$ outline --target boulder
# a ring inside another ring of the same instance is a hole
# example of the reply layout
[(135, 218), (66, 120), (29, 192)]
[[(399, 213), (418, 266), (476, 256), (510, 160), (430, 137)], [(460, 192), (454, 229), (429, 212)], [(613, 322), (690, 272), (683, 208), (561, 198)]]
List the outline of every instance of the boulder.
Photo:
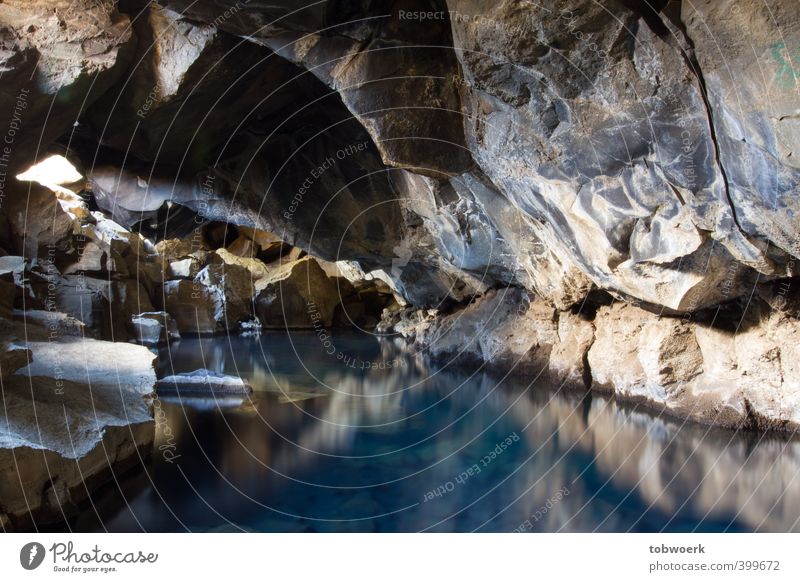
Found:
[(24, 310), (14, 310), (14, 318), (26, 325), (34, 325), (47, 329), (54, 340), (58, 338), (67, 337), (81, 337), (85, 336), (87, 332), (86, 327), (82, 321), (68, 314), (57, 311), (33, 309), (28, 309)]
[(31, 351), (19, 343), (3, 341), (0, 344), (0, 378), (4, 379), (12, 375), (18, 370), (25, 367), (30, 363), (32, 355)]
[(174, 340), (180, 339), (180, 334), (175, 321), (167, 312), (162, 311), (158, 312), (147, 312), (132, 316), (131, 321), (133, 332), (133, 339), (138, 342), (147, 345), (156, 345)]
[(316, 261), (310, 257), (305, 258), (283, 264), (269, 275), (263, 282), (262, 289), (255, 300), (256, 313), (260, 322), (265, 328), (286, 329), (303, 329), (332, 326), (335, 310), (340, 301), (335, 283), (328, 277)]
[(206, 334), (235, 329), (242, 322), (252, 319), (252, 305), (254, 294), (254, 288), (250, 273), (244, 267), (234, 264), (227, 264), (222, 261), (205, 266), (192, 280), (167, 281), (163, 287), (163, 307), (175, 320), (179, 331)]
[(33, 361), (11, 378), (4, 380), (5, 411), (0, 420), (0, 514), (6, 514), (10, 529), (24, 529), (62, 520), (76, 513), (81, 502), (110, 477), (141, 459), (155, 439), (149, 399), (155, 380), (153, 365), (155, 356), (146, 348), (129, 344), (75, 338), (70, 341), (53, 342), (41, 341), (29, 342), (27, 346), (33, 354)]
[(73, 234), (75, 227), (74, 220), (62, 208), (52, 191), (45, 187), (31, 182), (8, 185), (8, 197), (4, 202), (2, 209), (8, 220), (10, 233), (15, 243), (14, 251), (28, 259), (52, 257), (54, 252), (59, 255), (74, 252)]
[(184, 280), (166, 281), (163, 286), (161, 297), (163, 308), (175, 321), (180, 333), (187, 333), (210, 334), (218, 331), (218, 323), (216, 319), (216, 307), (210, 292), (202, 285), (194, 281)]
[(222, 248), (215, 251), (215, 255), (226, 265), (231, 265), (240, 267), (245, 269), (249, 272), (254, 288), (256, 294), (260, 293), (270, 276), (270, 270), (267, 265), (260, 260), (251, 256), (247, 257), (238, 256), (227, 249)]
[(115, 5), (91, 0), (8, 0), (0, 4), (0, 67), (3, 71), (3, 83), (0, 89), (0, 127), (11, 147), (3, 155), (3, 175), (9, 179), (30, 164), (41, 149), (74, 125), (81, 112), (87, 110), (115, 81), (124, 71), (136, 43), (128, 17), (119, 13)]
[[(251, 255), (245, 254), (247, 247), (251, 247), (255, 254), (261, 258), (271, 255), (280, 251), (284, 244), (281, 238), (270, 232), (251, 228), (244, 226), (240, 226), (238, 230), (240, 237), (227, 247), (231, 253), (245, 257)], [(252, 244), (248, 244), (244, 241), (251, 241)]]
[(193, 279), (199, 272), (202, 266), (200, 261), (196, 257), (190, 256), (185, 258), (173, 261), (169, 263), (168, 272), (169, 278), (174, 279)]
[(200, 271), (194, 280), (207, 289), (213, 301), (215, 318), (219, 323), (221, 331), (236, 327), (240, 322), (252, 319), (252, 305), (255, 294), (253, 281), (250, 272), (241, 265), (223, 263), (211, 263)]
[(130, 319), (132, 315), (154, 310), (147, 291), (134, 279), (116, 280), (108, 280), (80, 275), (52, 276), (49, 280), (45, 302), (52, 302), (54, 310), (63, 312), (81, 322), (88, 335), (100, 339), (111, 339), (115, 341), (127, 341), (130, 333)]
[(240, 377), (221, 374), (204, 369), (172, 375), (159, 379), (156, 384), (156, 389), (159, 396), (168, 395), (208, 397), (218, 396), (247, 395), (252, 394), (252, 387)]

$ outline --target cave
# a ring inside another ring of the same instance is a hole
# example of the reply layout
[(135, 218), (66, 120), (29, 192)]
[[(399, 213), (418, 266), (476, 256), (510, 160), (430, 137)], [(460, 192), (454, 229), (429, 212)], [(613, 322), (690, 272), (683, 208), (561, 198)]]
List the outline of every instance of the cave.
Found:
[[(324, 2), (188, 0), (2, 0), (0, 10), (0, 367), (4, 410), (0, 417), (0, 525), (4, 531), (528, 531), (661, 530), (661, 526), (798, 531), (800, 490), (779, 477), (750, 489), (766, 466), (780, 476), (800, 471), (795, 433), (800, 426), (800, 185), (797, 51), (800, 19), (793, 0), (717, 2), (573, 0), (556, 9), (523, 0), (328, 0)], [(484, 516), (476, 498), (509, 503), (511, 492), (493, 489), (508, 480), (519, 491), (549, 474), (548, 493), (530, 492), (506, 511)], [(628, 500), (626, 516), (581, 508), (596, 497)], [(664, 472), (664, 488), (642, 487), (651, 470)], [(741, 507), (707, 500), (745, 498)]]

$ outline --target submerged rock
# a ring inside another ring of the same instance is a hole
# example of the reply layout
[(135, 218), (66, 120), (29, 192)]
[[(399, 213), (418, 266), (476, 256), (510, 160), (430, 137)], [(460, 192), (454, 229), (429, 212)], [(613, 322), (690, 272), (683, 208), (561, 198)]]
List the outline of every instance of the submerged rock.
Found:
[(138, 342), (147, 345), (155, 345), (181, 338), (175, 321), (167, 312), (161, 311), (159, 312), (146, 312), (133, 316), (131, 322), (133, 329), (134, 339)]
[(159, 395), (196, 396), (214, 396), (247, 395), (252, 393), (252, 387), (242, 379), (236, 376), (225, 375), (204, 369), (200, 369), (192, 372), (176, 374), (159, 379), (156, 383), (156, 390)]

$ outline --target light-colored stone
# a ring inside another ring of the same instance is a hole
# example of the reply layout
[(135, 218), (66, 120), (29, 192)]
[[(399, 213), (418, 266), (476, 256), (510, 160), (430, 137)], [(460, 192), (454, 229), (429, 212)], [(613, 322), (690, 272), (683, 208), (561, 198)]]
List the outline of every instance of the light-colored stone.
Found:
[(176, 322), (168, 313), (162, 311), (160, 312), (147, 312), (132, 316), (131, 320), (133, 331), (133, 339), (140, 343), (147, 345), (155, 345), (174, 340), (180, 339), (180, 334)]
[(796, 363), (799, 356), (800, 322), (781, 313), (758, 315), (758, 306), (738, 332), (682, 318), (659, 317), (636, 307), (616, 304), (599, 310), (595, 322), (596, 338), (589, 352), (589, 361), (596, 388), (607, 389), (624, 398), (638, 400), (705, 423), (737, 427), (791, 429), (800, 425), (800, 367)]
[(13, 523), (25, 528), (33, 517), (40, 523), (61, 519), (76, 512), (78, 503), (86, 497), (88, 483), (99, 485), (111, 470), (137, 456), (137, 452), (152, 444), (155, 434), (148, 399), (156, 380), (153, 365), (155, 356), (143, 346), (75, 338), (70, 341), (29, 343), (28, 347), (33, 353), (33, 361), (13, 377), (4, 381), (5, 412), (0, 419), (0, 511), (7, 514)]

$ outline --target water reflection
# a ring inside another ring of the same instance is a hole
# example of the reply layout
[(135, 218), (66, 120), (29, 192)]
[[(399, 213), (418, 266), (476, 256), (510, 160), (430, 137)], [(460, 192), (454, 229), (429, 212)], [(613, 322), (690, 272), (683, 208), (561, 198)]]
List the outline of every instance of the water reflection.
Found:
[[(162, 402), (167, 422), (159, 426), (157, 448), (168, 430), (178, 456), (170, 463), (156, 451), (145, 483), (140, 476), (122, 508), (106, 511), (99, 528), (113, 531), (234, 530), (279, 531), (596, 531), (797, 531), (800, 527), (800, 450), (796, 441), (687, 426), (584, 394), (559, 393), (518, 380), (499, 383), (485, 374), (430, 367), (421, 356), (410, 356), (390, 342), (352, 335), (336, 335), (337, 356), (326, 353), (314, 333), (180, 341), (161, 354), (161, 375), (204, 368), (247, 378), (256, 391), (251, 401), (231, 406), (212, 402)], [(390, 369), (379, 369), (380, 362), (394, 362)], [(89, 528), (89, 516), (79, 527)]]

